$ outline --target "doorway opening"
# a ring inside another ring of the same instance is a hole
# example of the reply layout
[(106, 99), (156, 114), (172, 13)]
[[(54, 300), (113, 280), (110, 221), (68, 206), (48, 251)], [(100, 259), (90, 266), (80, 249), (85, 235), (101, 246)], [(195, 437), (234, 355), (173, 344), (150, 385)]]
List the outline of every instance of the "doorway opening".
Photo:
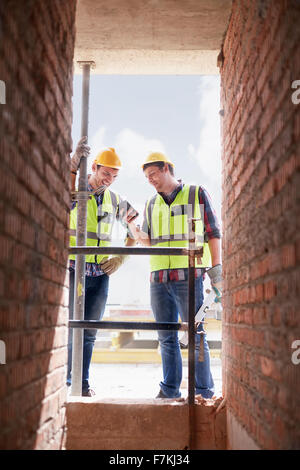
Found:
[[(88, 174), (95, 156), (104, 148), (113, 147), (122, 160), (123, 166), (117, 180), (111, 187), (133, 205), (139, 212), (137, 223), (142, 227), (145, 202), (154, 192), (154, 188), (148, 184), (142, 171), (141, 166), (147, 154), (152, 151), (159, 151), (168, 155), (175, 165), (175, 176), (183, 182), (203, 186), (209, 194), (221, 229), (221, 156), (220, 133), (220, 78), (216, 75), (90, 75), (89, 136), (90, 156), (88, 160)], [(162, 366), (156, 331), (114, 332), (98, 330), (90, 371), (90, 383), (99, 398), (154, 398), (159, 388), (159, 382), (162, 378)], [(110, 277), (109, 295), (103, 320), (122, 321), (153, 321), (153, 315), (150, 304), (150, 277), (149, 256), (132, 256), (121, 269)], [(221, 350), (222, 342), (222, 323), (220, 319), (208, 318), (205, 328), (210, 349), (211, 368), (215, 386), (215, 396), (222, 396)], [(80, 137), (81, 99), (82, 75), (74, 75), (72, 136), (74, 150)], [(182, 397), (187, 397), (188, 370), (187, 349), (181, 349), (183, 361), (183, 380), (181, 386)], [(122, 246), (126, 232), (119, 224), (115, 224), (112, 246)], [(211, 285), (207, 275), (204, 282), (204, 291)]]

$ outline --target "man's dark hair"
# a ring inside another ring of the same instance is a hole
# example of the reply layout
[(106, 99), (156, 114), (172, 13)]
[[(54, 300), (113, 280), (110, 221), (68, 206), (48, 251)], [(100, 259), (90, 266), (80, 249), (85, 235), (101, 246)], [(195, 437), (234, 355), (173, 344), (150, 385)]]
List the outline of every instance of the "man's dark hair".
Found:
[[(158, 162), (154, 162), (146, 163), (143, 167), (143, 171), (145, 171), (145, 169), (151, 166), (155, 166), (162, 170), (165, 164), (165, 162), (159, 161)], [(168, 164), (167, 164), (171, 175), (174, 176), (174, 169), (172, 165)]]

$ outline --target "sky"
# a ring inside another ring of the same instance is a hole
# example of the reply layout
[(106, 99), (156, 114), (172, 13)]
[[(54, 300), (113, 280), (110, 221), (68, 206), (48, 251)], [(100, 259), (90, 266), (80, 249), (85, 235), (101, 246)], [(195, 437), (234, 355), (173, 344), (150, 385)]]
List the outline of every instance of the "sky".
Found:
[[(88, 161), (89, 172), (93, 160), (100, 151), (108, 147), (114, 147), (122, 162), (122, 168), (111, 189), (129, 201), (139, 212), (138, 224), (142, 224), (145, 201), (156, 192), (154, 188), (150, 186), (142, 172), (141, 166), (147, 155), (153, 151), (163, 151), (175, 165), (175, 177), (182, 179), (185, 183), (203, 185), (211, 196), (216, 213), (221, 223), (221, 187), (220, 106), (220, 83), (219, 76), (178, 75), (171, 76), (165, 75), (91, 75), (90, 79), (89, 124), (88, 141), (91, 151)], [(110, 279), (110, 289), (108, 303), (135, 304), (149, 305), (149, 257), (141, 256), (131, 256), (123, 266)], [(73, 123), (72, 134), (74, 151), (80, 138), (81, 120), (81, 97), (82, 75), (75, 75), (73, 86)], [(114, 246), (122, 246), (124, 234), (123, 229), (116, 224)]]

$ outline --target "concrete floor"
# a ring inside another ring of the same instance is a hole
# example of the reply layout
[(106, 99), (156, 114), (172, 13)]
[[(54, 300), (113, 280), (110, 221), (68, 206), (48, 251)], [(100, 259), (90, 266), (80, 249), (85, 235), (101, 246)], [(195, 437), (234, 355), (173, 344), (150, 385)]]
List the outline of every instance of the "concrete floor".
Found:
[[(162, 378), (162, 368), (161, 364), (106, 364), (92, 363), (90, 369), (90, 384), (100, 399), (105, 398), (154, 398), (157, 394), (159, 390), (159, 383)], [(221, 360), (215, 358), (211, 360), (211, 368), (213, 377), (215, 384), (215, 395), (218, 397), (222, 395), (222, 383)], [(188, 389), (188, 366), (184, 362), (183, 369), (183, 378), (181, 390), (182, 397), (187, 398)]]

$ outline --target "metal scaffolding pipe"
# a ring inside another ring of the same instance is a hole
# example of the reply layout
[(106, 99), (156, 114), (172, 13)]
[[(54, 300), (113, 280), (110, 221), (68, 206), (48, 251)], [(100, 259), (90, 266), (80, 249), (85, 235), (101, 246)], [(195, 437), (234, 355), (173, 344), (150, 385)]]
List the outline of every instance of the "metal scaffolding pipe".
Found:
[(189, 375), (188, 381), (189, 387), (189, 403), (194, 405), (195, 395), (195, 357), (194, 353), (195, 349), (195, 269), (195, 234), (194, 230), (195, 226), (195, 221), (192, 219), (190, 219), (189, 224), (189, 259), (188, 276), (189, 298), (188, 312), (189, 312), (188, 322), (189, 328), (188, 353)]
[(87, 321), (81, 320), (69, 320), (69, 327), (74, 328), (89, 328), (111, 330), (176, 330), (187, 330), (187, 323), (163, 322), (142, 322), (120, 321), (101, 321), (91, 320)]
[[(84, 255), (93, 254), (97, 255), (101, 254), (106, 255), (113, 254), (144, 255), (183, 255), (188, 256), (189, 252), (186, 248), (174, 247), (172, 248), (168, 247), (117, 247), (97, 247), (93, 246), (89, 247), (83, 247), (77, 246), (75, 247), (69, 247), (69, 254), (86, 254)], [(202, 254), (202, 250), (193, 250), (195, 256), (197, 253)]]
[(188, 276), (189, 298), (188, 313), (189, 311), (188, 320), (188, 392), (189, 414), (190, 444), (190, 449), (194, 448), (195, 418), (195, 351), (195, 268), (195, 220), (191, 218), (189, 220), (189, 255)]
[[(78, 199), (77, 206), (77, 219), (76, 240), (77, 246), (86, 246), (86, 240), (87, 203), (88, 198), (87, 189), (87, 157), (82, 157), (80, 163), (79, 172), (78, 190), (82, 196)], [(83, 352), (83, 329), (73, 329), (72, 354), (72, 376), (71, 395), (77, 396), (81, 396), (82, 392), (82, 374)], [(73, 318), (76, 320), (83, 320), (84, 316), (85, 294), (85, 254), (76, 254), (75, 273), (74, 306)], [(90, 72), (91, 62), (83, 63), (82, 98), (81, 135), (88, 137), (88, 120), (89, 98), (89, 92)]]

